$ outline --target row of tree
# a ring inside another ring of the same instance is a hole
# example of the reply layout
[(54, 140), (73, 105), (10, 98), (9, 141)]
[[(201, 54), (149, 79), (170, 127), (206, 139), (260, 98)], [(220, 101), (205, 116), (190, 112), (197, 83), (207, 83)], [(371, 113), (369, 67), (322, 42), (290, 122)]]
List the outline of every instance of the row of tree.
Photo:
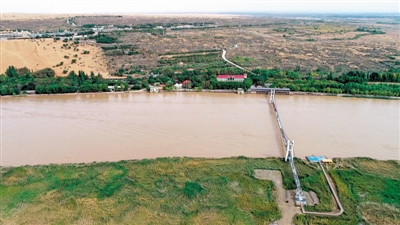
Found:
[[(77, 75), (74, 71), (70, 72), (67, 77), (55, 77), (55, 72), (51, 68), (47, 68), (34, 72), (31, 71), (26, 68), (22, 68), (18, 69), (13, 66), (11, 66), (6, 70), (5, 75), (0, 75), (0, 95), (17, 95), (23, 93), (28, 90), (35, 90), (37, 94), (73, 93), (78, 91), (81, 92), (104, 92), (108, 91), (108, 85), (114, 85), (118, 82), (105, 80), (99, 75), (94, 75), (93, 72), (89, 75), (80, 70)], [(120, 87), (123, 84), (119, 84)]]
[[(314, 92), (320, 92), (338, 94), (343, 93), (369, 95), (394, 96), (400, 96), (400, 85), (395, 84), (377, 83), (368, 83), (371, 81), (380, 81), (385, 77), (391, 77), (395, 78), (393, 82), (397, 81), (399, 72), (395, 70), (380, 72), (367, 73), (359, 71), (351, 71), (339, 76), (331, 73), (326, 76), (319, 76), (314, 72), (305, 75), (292, 71), (257, 69), (250, 73), (244, 82), (218, 82), (216, 78), (217, 71), (221, 71), (225, 72), (223, 68), (215, 69), (211, 68), (199, 70), (184, 70), (179, 73), (175, 73), (174, 69), (170, 67), (166, 68), (160, 68), (157, 72), (162, 73), (157, 75), (144, 78), (133, 78), (129, 75), (126, 80), (122, 81), (105, 80), (99, 75), (92, 74), (87, 74), (82, 71), (76, 73), (72, 71), (65, 77), (55, 77), (55, 72), (50, 68), (45, 69), (33, 72), (26, 68), (16, 68), (11, 66), (6, 70), (5, 75), (0, 75), (0, 95), (6, 95), (19, 94), (27, 90), (35, 90), (39, 94), (44, 94), (82, 92), (104, 92), (108, 91), (108, 86), (114, 85), (116, 90), (140, 89), (147, 88), (155, 83), (166, 84), (166, 88), (170, 88), (176, 83), (185, 83), (184, 88), (209, 89), (233, 89), (242, 88), (246, 90), (254, 84), (264, 86), (267, 82), (272, 87), (289, 88), (293, 91)], [(233, 74), (243, 72), (227, 66), (227, 70), (232, 70)]]
[(333, 79), (315, 79), (311, 76), (306, 77), (302, 79), (278, 78), (271, 78), (266, 81), (271, 82), (271, 87), (289, 88), (293, 91), (312, 92), (330, 93), (337, 94), (345, 93), (350, 94), (372, 95), (383, 96), (400, 96), (400, 84), (374, 83), (367, 83), (368, 79), (363, 72), (355, 71), (351, 71), (341, 76)]

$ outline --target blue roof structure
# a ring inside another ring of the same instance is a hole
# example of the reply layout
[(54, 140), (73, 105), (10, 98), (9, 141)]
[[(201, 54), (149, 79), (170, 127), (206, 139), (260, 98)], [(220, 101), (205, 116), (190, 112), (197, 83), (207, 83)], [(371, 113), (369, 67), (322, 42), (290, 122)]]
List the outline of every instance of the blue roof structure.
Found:
[(311, 162), (318, 162), (324, 159), (327, 159), (327, 157), (323, 156), (315, 156), (311, 155), (313, 156), (307, 156), (306, 158)]

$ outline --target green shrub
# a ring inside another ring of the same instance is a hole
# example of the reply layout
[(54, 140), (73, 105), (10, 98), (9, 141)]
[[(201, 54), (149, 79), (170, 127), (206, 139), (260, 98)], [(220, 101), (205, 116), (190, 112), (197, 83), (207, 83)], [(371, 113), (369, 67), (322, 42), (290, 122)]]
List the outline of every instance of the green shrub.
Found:
[(32, 74), (34, 78), (41, 78), (54, 77), (55, 75), (55, 71), (53, 69), (49, 68), (46, 68), (35, 72)]
[(186, 197), (193, 198), (200, 194), (202, 194), (204, 190), (201, 185), (196, 182), (188, 182), (190, 181), (186, 182), (185, 187), (183, 191), (183, 192)]

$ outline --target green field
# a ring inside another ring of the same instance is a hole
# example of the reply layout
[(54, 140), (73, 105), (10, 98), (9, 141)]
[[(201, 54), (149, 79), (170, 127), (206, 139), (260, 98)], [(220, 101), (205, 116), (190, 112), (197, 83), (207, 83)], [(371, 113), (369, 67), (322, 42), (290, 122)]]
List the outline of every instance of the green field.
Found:
[[(220, 159), (163, 158), (151, 160), (147, 159), (134, 161), (106, 162), (102, 163), (28, 166), (1, 169), (2, 175), (0, 187), (0, 223), (5, 224), (268, 224), (280, 218), (281, 213), (274, 199), (274, 184), (270, 181), (258, 180), (253, 177), (254, 169), (265, 169), (280, 170), (283, 175), (285, 188), (294, 189), (294, 181), (288, 164), (277, 158), (260, 159), (239, 157)], [(398, 190), (400, 183), (400, 162), (390, 161), (380, 161), (360, 158), (341, 160), (328, 170), (336, 184), (346, 213), (339, 217), (319, 217), (299, 215), (294, 218), (295, 224), (357, 224), (362, 221), (372, 224), (400, 224), (400, 197)], [(332, 198), (326, 185), (321, 170), (315, 165), (296, 159), (296, 165), (304, 190), (313, 190), (318, 194), (321, 202), (320, 206), (306, 208), (315, 211), (330, 211), (333, 206)], [(386, 221), (386, 223), (377, 223), (377, 221)]]

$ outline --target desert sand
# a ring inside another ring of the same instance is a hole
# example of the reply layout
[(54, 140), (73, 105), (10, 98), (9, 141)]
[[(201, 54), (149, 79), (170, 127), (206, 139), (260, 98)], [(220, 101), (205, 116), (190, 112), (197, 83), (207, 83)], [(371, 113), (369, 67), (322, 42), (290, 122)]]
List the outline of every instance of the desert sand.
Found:
[[(98, 47), (87, 44), (72, 45), (70, 49), (62, 48), (63, 44), (67, 44), (60, 40), (55, 42), (51, 39), (42, 39), (26, 40), (15, 40), (1, 41), (0, 44), (0, 73), (4, 73), (8, 67), (12, 65), (18, 68), (22, 67), (26, 67), (31, 70), (36, 71), (47, 67), (51, 68), (56, 72), (56, 76), (65, 76), (72, 70), (76, 72), (81, 70), (87, 73), (93, 72), (97, 75), (99, 72), (104, 77), (109, 77), (109, 73), (107, 71), (106, 62), (103, 57), (102, 50)], [(55, 66), (61, 62), (63, 62), (63, 66)], [(82, 54), (84, 51), (89, 51), (89, 54)], [(64, 70), (68, 70), (67, 74), (62, 73)], [(76, 63), (72, 63), (72, 59), (76, 59)], [(68, 45), (73, 44), (69, 40)], [(74, 50), (75, 46), (79, 51)], [(77, 55), (77, 57), (73, 57), (73, 55)], [(69, 57), (68, 60), (65, 56)]]

